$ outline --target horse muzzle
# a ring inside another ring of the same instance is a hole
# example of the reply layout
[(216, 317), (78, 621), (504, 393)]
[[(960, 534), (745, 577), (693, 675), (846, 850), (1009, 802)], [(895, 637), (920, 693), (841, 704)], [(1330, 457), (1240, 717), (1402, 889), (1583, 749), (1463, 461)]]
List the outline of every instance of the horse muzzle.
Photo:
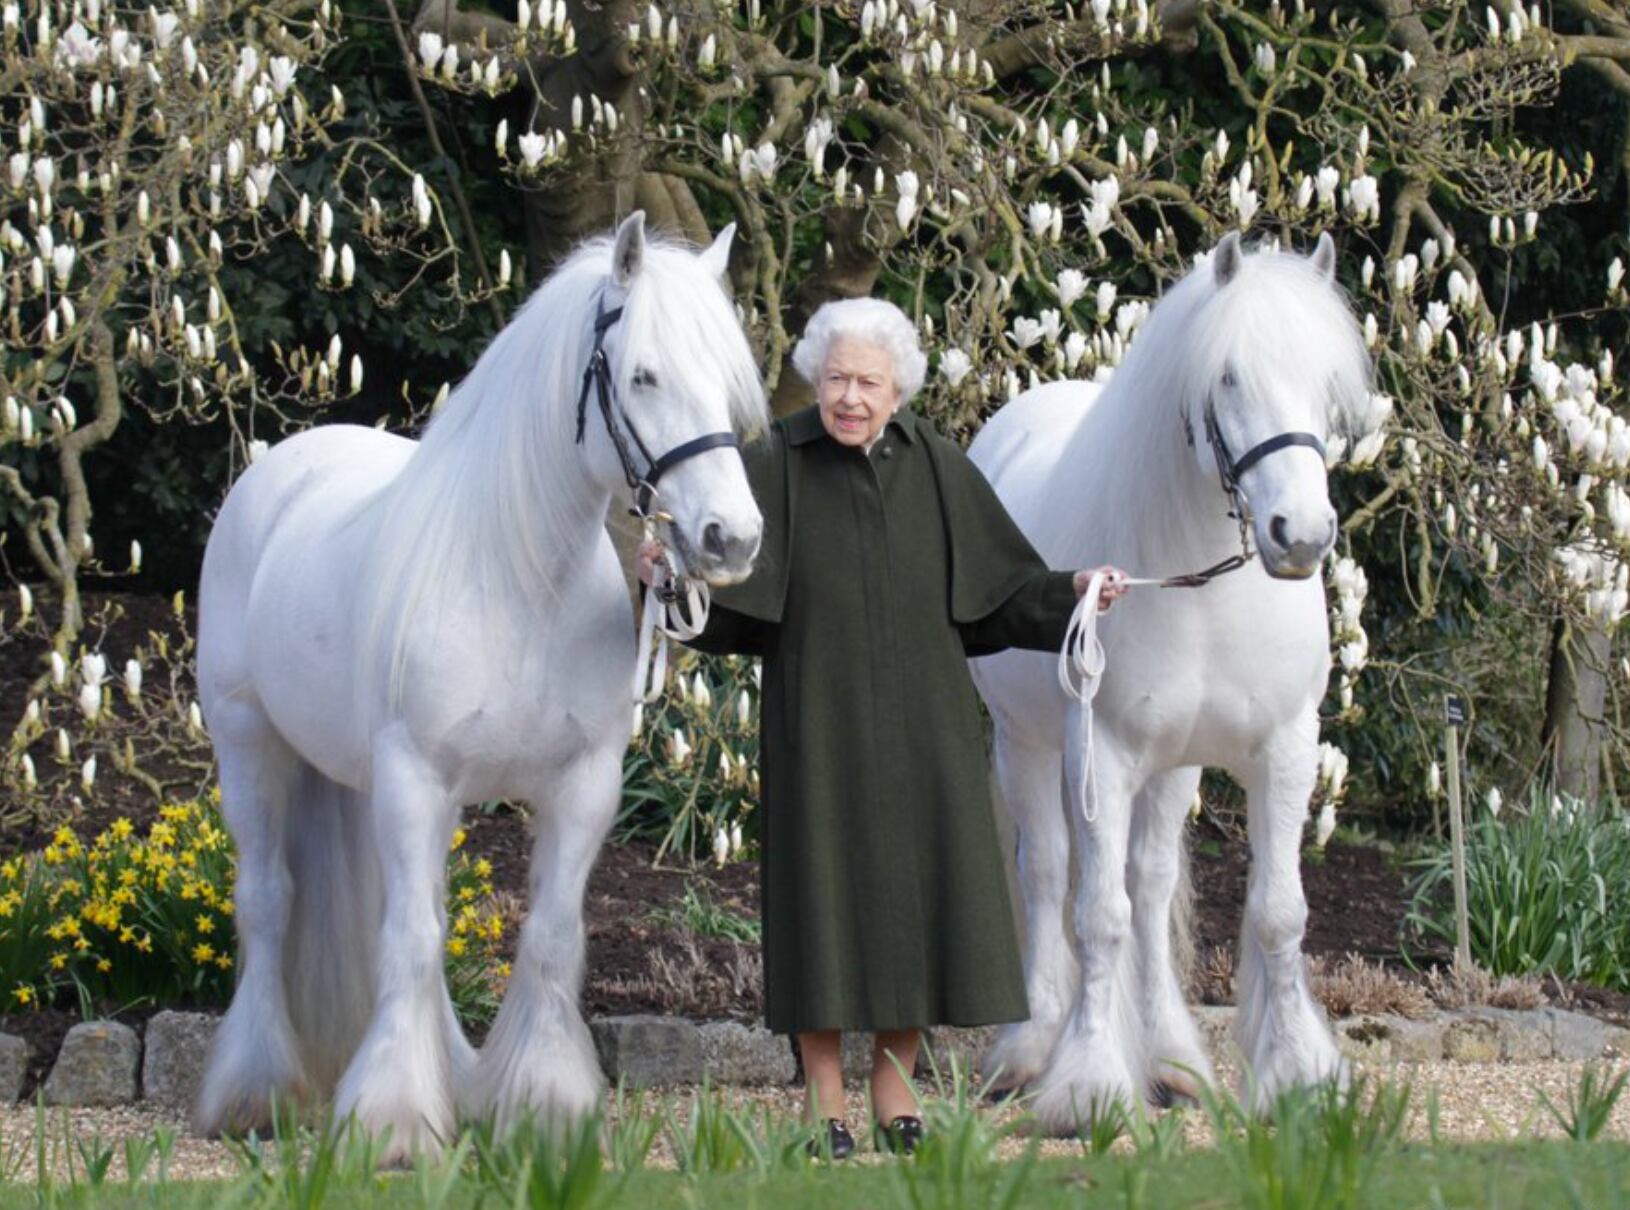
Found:
[(759, 549), (762, 535), (762, 524), (755, 524), (751, 528), (733, 527), (718, 519), (709, 519), (701, 525), (697, 541), (675, 526), (673, 536), (688, 573), (702, 579), (712, 587), (724, 587), (739, 583), (748, 577)]
[(1271, 517), (1264, 533), (1258, 532), (1258, 546), (1264, 568), (1271, 577), (1283, 580), (1304, 580), (1318, 573), (1323, 560), (1334, 547), (1338, 531), (1335, 515), (1331, 512), (1321, 532), (1310, 534), (1306, 531), (1315, 527), (1294, 527), (1282, 514)]

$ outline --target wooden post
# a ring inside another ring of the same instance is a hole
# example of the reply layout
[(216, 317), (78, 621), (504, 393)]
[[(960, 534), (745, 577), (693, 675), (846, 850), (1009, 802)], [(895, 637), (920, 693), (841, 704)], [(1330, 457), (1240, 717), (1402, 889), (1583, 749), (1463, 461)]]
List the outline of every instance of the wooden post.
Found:
[(1461, 975), (1469, 973), (1472, 965), (1469, 944), (1469, 917), (1466, 886), (1464, 821), (1461, 792), (1459, 737), (1459, 728), (1465, 721), (1465, 705), (1463, 699), (1449, 694), (1445, 700), (1446, 737), (1445, 750), (1456, 927), (1455, 971)]

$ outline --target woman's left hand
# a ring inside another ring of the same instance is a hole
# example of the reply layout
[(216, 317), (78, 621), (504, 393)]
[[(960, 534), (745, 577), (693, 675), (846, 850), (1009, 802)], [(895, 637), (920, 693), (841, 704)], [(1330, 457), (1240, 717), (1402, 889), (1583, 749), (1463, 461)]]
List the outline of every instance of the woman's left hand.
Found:
[(1078, 600), (1085, 595), (1093, 577), (1101, 573), (1104, 578), (1099, 601), (1099, 612), (1106, 612), (1115, 601), (1121, 598), (1128, 591), (1127, 574), (1112, 565), (1076, 571), (1074, 578), (1074, 588)]

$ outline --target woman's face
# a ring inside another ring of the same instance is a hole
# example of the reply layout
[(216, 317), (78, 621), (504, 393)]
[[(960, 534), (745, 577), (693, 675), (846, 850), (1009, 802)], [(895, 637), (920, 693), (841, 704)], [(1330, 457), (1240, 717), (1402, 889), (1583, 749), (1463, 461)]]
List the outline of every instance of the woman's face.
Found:
[(892, 358), (884, 348), (867, 340), (839, 335), (830, 342), (817, 390), (820, 417), (827, 432), (835, 441), (847, 446), (868, 447), (883, 429), (900, 402)]

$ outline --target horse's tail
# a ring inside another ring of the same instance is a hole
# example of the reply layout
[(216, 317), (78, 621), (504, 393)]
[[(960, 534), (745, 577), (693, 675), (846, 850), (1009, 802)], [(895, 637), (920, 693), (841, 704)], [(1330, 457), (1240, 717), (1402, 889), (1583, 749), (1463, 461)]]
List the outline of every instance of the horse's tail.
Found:
[(285, 851), (293, 892), (283, 965), (290, 1015), (305, 1070), (315, 1089), (325, 1095), (332, 1091), (363, 1037), (373, 1006), (378, 938), (382, 911), (382, 885), (364, 795), (332, 781), (307, 764), (285, 817)]

